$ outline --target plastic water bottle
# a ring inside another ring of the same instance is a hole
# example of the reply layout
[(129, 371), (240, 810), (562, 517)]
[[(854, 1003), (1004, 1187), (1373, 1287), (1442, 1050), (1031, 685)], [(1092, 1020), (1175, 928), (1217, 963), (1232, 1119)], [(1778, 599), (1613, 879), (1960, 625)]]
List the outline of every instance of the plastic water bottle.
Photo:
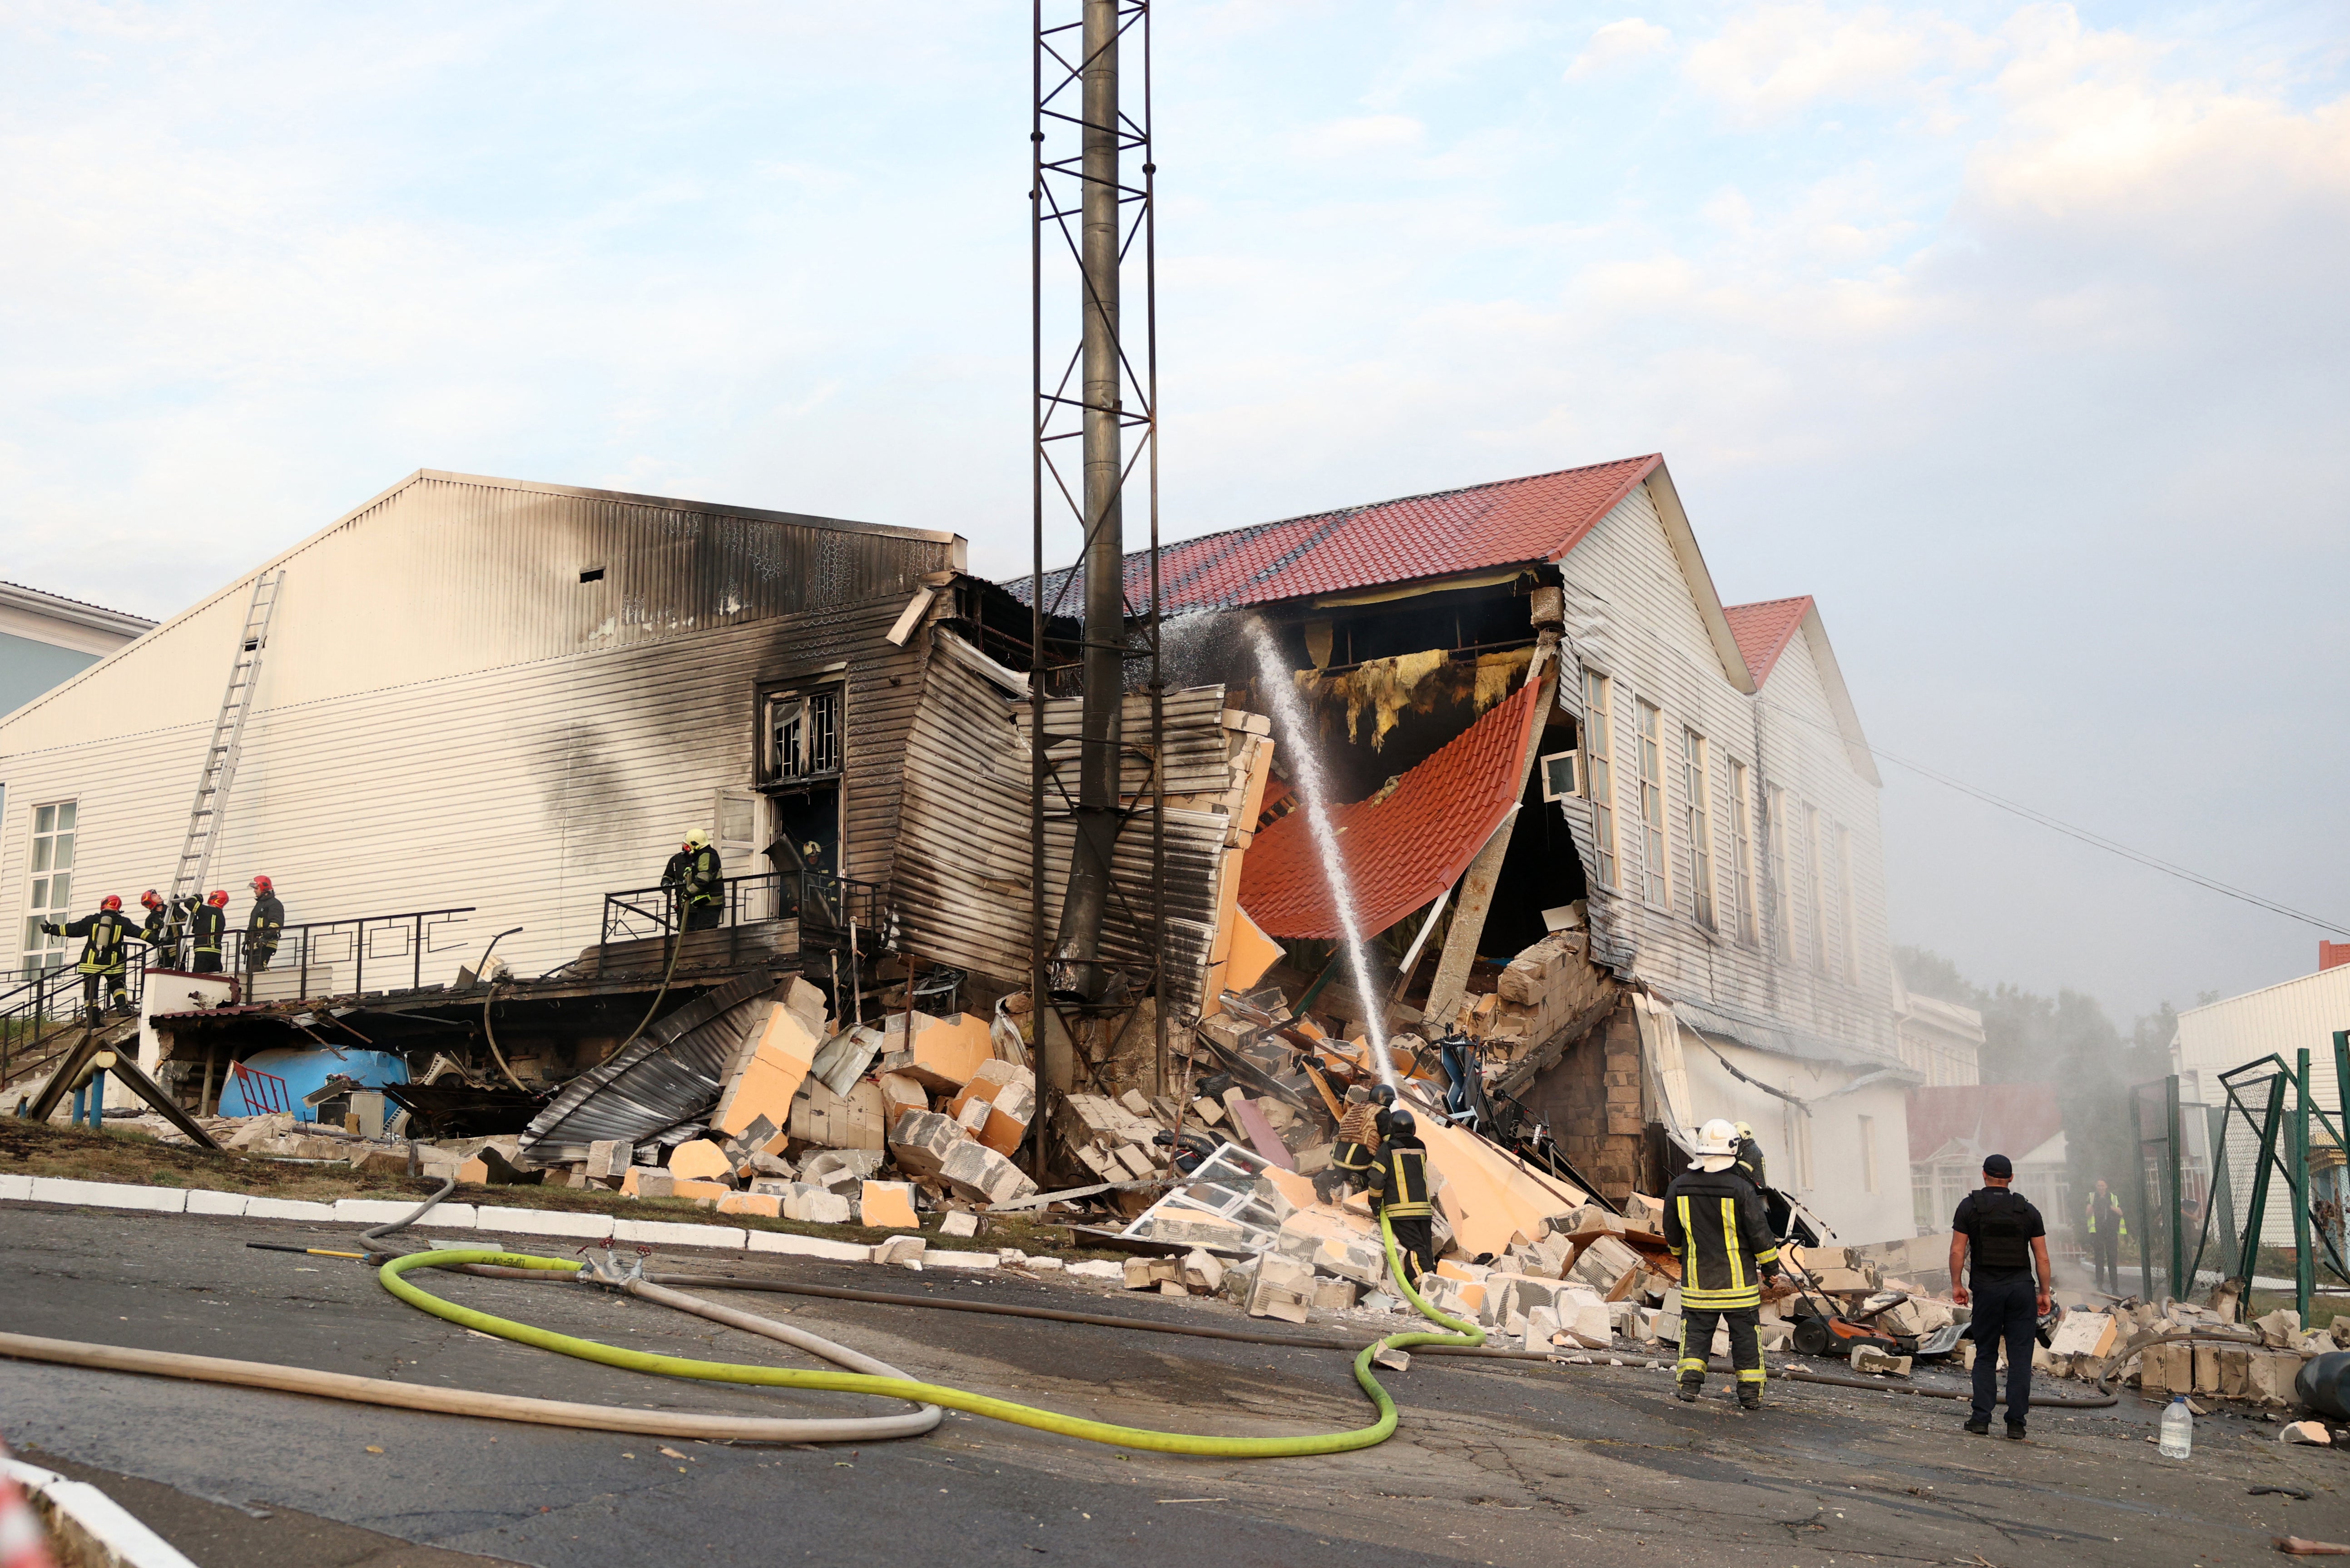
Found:
[(2160, 1418), (2159, 1450), (2165, 1459), (2183, 1460), (2190, 1457), (2192, 1442), (2192, 1417), (2184, 1395), (2176, 1396)]

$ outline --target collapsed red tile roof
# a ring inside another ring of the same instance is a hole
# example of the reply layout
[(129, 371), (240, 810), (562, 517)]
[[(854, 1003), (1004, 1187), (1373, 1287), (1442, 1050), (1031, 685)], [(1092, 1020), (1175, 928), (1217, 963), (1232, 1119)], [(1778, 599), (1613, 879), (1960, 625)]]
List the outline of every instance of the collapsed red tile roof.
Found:
[[(1160, 576), (1164, 613), (1231, 607), (1561, 558), (1661, 463), (1660, 454), (1652, 454), (1243, 527), (1160, 547)], [(1083, 612), (1083, 569), (1074, 566), (1045, 575), (1046, 604), (1055, 613), (1074, 616)], [(1147, 551), (1126, 556), (1126, 595), (1132, 613), (1141, 613), (1150, 598)], [(1030, 586), (1025, 578), (1005, 585), (1026, 603)]]
[(1909, 1160), (1921, 1163), (1947, 1152), (1973, 1158), (1997, 1152), (2019, 1160), (2063, 1131), (2063, 1117), (2056, 1100), (2056, 1085), (2045, 1082), (1912, 1087), (1907, 1099)]
[(1726, 607), (1723, 612), (1758, 691), (1796, 633), (1814, 601), (1809, 595)]
[[(1543, 683), (1535, 679), (1484, 715), (1437, 753), (1406, 774), (1385, 801), (1334, 806), (1329, 814), (1358, 914), (1358, 930), (1366, 938), (1384, 930), (1451, 887), (1520, 796), (1526, 742), (1535, 718)], [(1276, 938), (1335, 938), (1342, 934), (1336, 902), (1304, 809), (1284, 816), (1257, 836), (1245, 857), (1238, 901), (1261, 929)]]

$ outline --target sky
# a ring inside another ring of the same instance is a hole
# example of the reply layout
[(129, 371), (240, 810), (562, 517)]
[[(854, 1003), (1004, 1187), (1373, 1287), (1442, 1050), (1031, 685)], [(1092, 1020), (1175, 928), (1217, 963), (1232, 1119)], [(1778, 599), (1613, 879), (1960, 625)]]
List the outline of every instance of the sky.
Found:
[[(2336, 4), (1610, 5), (1160, 0), (1154, 39), (1163, 526), (1170, 536), (1661, 450), (1726, 602), (1815, 594), (1871, 741), (1886, 751), (2329, 921), (2350, 922), (2350, 659), (2344, 656), (2350, 556), (2350, 11)], [(976, 0), (897, 4), (144, 5), (0, 2), (0, 579), (163, 617), (421, 467), (499, 474), (960, 531), (979, 571), (1013, 575), (1027, 562), (1027, 6)], [(2308, 973), (2321, 930), (2132, 865), (1887, 764), (1883, 805), (1894, 940), (1941, 950), (1976, 981), (2088, 991), (2118, 1017)]]

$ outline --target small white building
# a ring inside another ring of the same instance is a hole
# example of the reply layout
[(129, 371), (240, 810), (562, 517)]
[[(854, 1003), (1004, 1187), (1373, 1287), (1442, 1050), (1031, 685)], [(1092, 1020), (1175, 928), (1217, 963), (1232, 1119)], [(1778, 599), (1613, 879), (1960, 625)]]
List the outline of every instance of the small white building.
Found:
[(0, 716), (10, 712), (150, 630), (154, 621), (11, 583), (0, 582)]
[(1900, 1058), (1929, 1086), (1963, 1086), (1980, 1084), (1980, 1054), (1985, 1040), (1981, 1014), (1973, 1009), (1908, 991), (1896, 968), (1892, 981), (1896, 1033)]

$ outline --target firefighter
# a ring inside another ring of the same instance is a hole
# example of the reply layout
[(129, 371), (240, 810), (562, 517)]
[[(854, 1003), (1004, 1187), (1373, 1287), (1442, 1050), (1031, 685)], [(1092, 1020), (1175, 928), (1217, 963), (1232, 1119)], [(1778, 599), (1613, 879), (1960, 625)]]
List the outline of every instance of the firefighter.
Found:
[(723, 890), (720, 856), (706, 828), (694, 828), (687, 834), (680, 851), (670, 858), (664, 868), (662, 881), (681, 908), (684, 930), (712, 929), (722, 923)]
[(1431, 1204), (1424, 1146), (1417, 1135), (1416, 1121), (1410, 1110), (1399, 1107), (1387, 1112), (1388, 1127), (1371, 1177), (1369, 1198), (1374, 1215), (1385, 1214), (1408, 1275), (1415, 1282), (1436, 1269)]
[(134, 926), (122, 912), (122, 901), (117, 894), (104, 897), (98, 912), (65, 926), (43, 921), (40, 929), (47, 934), (86, 939), (77, 969), (82, 976), (86, 1012), (90, 1024), (95, 1027), (104, 1017), (99, 1002), (101, 981), (109, 993), (112, 1008), (125, 1016), (133, 1012), (126, 994), (125, 965), (128, 943), (137, 936)]
[(1347, 1091), (1346, 1109), (1338, 1126), (1331, 1163), (1313, 1179), (1316, 1194), (1323, 1202), (1335, 1202), (1344, 1196), (1342, 1189), (1366, 1189), (1381, 1138), (1374, 1122), (1381, 1114), (1367, 1088), (1357, 1085)]
[(1764, 1158), (1750, 1125), (1741, 1121), (1734, 1124), (1737, 1139), (1733, 1154), (1735, 1167), (1760, 1193), (1768, 1189)]
[(1699, 1129), (1696, 1143), (1697, 1167), (1677, 1177), (1669, 1186), (1664, 1201), (1665, 1240), (1681, 1261), (1681, 1334), (1677, 1397), (1693, 1403), (1701, 1390), (1717, 1322), (1727, 1325), (1740, 1407), (1760, 1409), (1765, 1376), (1759, 1341), (1760, 1287), (1764, 1278), (1780, 1273), (1778, 1248), (1767, 1227), (1762, 1202), (1755, 1189), (1735, 1167), (1738, 1128), (1727, 1120), (1714, 1118)]
[(245, 967), (250, 971), (258, 971), (268, 966), (278, 946), (278, 935), (286, 922), (283, 902), (275, 895), (273, 879), (265, 875), (255, 875), (250, 885), (255, 898), (249, 918), (244, 950)]
[(177, 967), (182, 928), (181, 910), (176, 905), (168, 902), (153, 888), (141, 894), (140, 902), (147, 913), (139, 936), (150, 950), (148, 962), (152, 967), (172, 969)]
[(203, 902), (192, 905), (190, 926), (192, 940), (192, 973), (219, 973), (221, 970), (229, 895), (225, 889), (214, 889)]
[(1371, 1089), (1371, 1099), (1377, 1109), (1373, 1126), (1374, 1134), (1382, 1140), (1388, 1136), (1396, 1095), (1396, 1089), (1390, 1085), (1381, 1084)]

